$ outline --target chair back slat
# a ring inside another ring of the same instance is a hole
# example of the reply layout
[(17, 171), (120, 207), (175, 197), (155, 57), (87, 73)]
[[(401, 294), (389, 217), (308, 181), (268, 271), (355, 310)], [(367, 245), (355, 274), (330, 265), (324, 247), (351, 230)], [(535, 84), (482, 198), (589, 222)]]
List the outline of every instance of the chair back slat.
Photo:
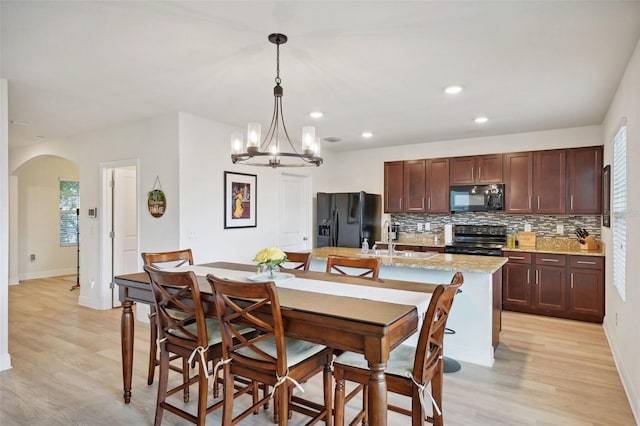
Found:
[(311, 256), (311, 252), (293, 252), (285, 251), (287, 258), (287, 263), (297, 264), (290, 269), (292, 269), (308, 271), (310, 266)]
[[(144, 269), (150, 277), (150, 285), (154, 298), (159, 335), (159, 339), (165, 338), (170, 342), (186, 347), (191, 346), (207, 346), (207, 335), (205, 317), (196, 275), (192, 271), (178, 272), (171, 272), (162, 270), (150, 265), (145, 265)], [(196, 323), (196, 333), (185, 327)]]
[(182, 266), (186, 264), (190, 265), (194, 265), (193, 257), (191, 249), (183, 249), (174, 251), (151, 253), (141, 253), (144, 265), (152, 265), (159, 269), (172, 268)]
[[(219, 278), (211, 274), (206, 277), (212, 287), (216, 305), (216, 310), (220, 323), (222, 338), (222, 346), (223, 358), (232, 360), (235, 365), (244, 365), (248, 367), (269, 371), (273, 371), (280, 376), (284, 376), (287, 372), (287, 364), (283, 322), (276, 288), (274, 282), (254, 283), (242, 282)], [(260, 344), (268, 340), (275, 344), (277, 357), (273, 357), (260, 348)], [(240, 335), (235, 331), (239, 326), (253, 328), (257, 333)]]
[[(329, 255), (327, 258), (326, 272), (331, 273), (337, 273), (345, 275), (355, 275), (361, 277), (365, 277), (374, 279), (378, 279), (380, 266), (380, 259), (375, 257), (353, 257)], [(343, 268), (351, 268), (357, 270), (356, 272), (350, 274)]]
[(418, 383), (427, 383), (435, 373), (443, 355), (443, 346), (446, 323), (448, 319), (455, 295), (464, 280), (462, 273), (457, 272), (452, 279), (451, 283), (447, 285), (440, 285), (434, 290), (426, 313), (424, 319), (416, 349), (416, 354), (413, 372), (414, 378)]

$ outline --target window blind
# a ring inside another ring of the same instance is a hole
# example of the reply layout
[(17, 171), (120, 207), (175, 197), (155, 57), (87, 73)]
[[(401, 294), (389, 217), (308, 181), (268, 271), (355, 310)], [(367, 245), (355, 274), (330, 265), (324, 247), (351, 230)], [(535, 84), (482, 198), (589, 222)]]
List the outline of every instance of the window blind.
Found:
[(626, 242), (627, 206), (627, 185), (626, 162), (626, 125), (622, 125), (613, 139), (613, 155), (614, 153), (612, 176), (613, 185), (612, 198), (613, 240), (613, 278), (614, 284), (623, 300), (625, 300)]

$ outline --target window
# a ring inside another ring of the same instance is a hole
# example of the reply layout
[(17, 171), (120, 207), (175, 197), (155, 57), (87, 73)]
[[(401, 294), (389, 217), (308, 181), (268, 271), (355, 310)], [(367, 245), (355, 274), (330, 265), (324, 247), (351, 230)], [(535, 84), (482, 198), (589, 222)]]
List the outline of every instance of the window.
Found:
[(77, 210), (79, 207), (79, 182), (70, 180), (59, 179), (59, 205), (60, 215), (59, 219), (60, 239), (60, 246), (72, 246), (78, 244), (78, 217)]
[(613, 278), (614, 284), (623, 300), (625, 300), (625, 292), (626, 246), (627, 201), (627, 192), (626, 183), (627, 179), (626, 170), (626, 122), (620, 128), (613, 139), (613, 167), (612, 175), (613, 179), (612, 204), (613, 232)]

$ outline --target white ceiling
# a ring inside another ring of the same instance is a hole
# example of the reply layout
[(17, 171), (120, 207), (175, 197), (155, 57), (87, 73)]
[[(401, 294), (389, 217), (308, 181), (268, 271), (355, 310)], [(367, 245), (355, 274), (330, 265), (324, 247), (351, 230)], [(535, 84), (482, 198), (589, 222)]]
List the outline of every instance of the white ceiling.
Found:
[[(281, 47), (281, 72), (285, 121), (291, 135), (299, 138), (301, 126), (315, 124), (320, 138), (337, 137), (343, 141), (322, 146), (334, 150), (394, 145), (600, 124), (640, 35), (640, 1), (314, 1), (296, 2), (148, 1), (90, 2), (1, 0), (1, 76), (9, 81), (9, 119), (28, 125), (9, 124), (10, 147), (61, 139), (97, 128), (104, 128), (172, 111), (184, 111), (242, 128), (255, 120), (267, 126), (272, 113), (276, 47), (267, 40), (268, 33), (281, 32), (289, 36), (289, 42)], [(462, 84), (466, 90), (456, 97), (446, 96), (441, 89), (452, 83)], [(472, 121), (478, 115), (487, 115), (491, 120), (481, 127)], [(322, 110), (326, 117), (315, 121), (307, 115), (313, 110)], [(363, 130), (373, 131), (374, 137), (365, 141), (360, 136)]]

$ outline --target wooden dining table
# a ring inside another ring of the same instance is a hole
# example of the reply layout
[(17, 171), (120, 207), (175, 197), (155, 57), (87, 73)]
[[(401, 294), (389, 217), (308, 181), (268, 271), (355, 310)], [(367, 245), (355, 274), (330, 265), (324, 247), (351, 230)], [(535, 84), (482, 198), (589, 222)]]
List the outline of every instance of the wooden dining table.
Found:
[[(387, 391), (384, 371), (391, 351), (418, 330), (419, 316), (416, 306), (371, 300), (361, 298), (333, 295), (279, 287), (278, 292), (284, 323), (285, 332), (287, 336), (325, 345), (340, 350), (363, 353), (370, 367), (368, 405), (370, 425), (387, 425)], [(116, 276), (114, 281), (119, 287), (119, 298), (122, 304), (121, 331), (123, 386), (124, 403), (129, 403), (131, 399), (134, 333), (134, 316), (132, 307), (134, 303), (154, 304), (148, 276), (145, 272)], [(432, 293), (437, 285), (384, 279), (375, 280), (318, 272), (286, 270), (298, 277), (337, 283), (345, 283), (363, 286), (363, 293), (369, 287), (392, 288), (423, 293)], [(239, 271), (255, 272), (255, 266), (228, 262), (216, 262), (199, 266)], [(203, 303), (211, 303), (213, 299), (211, 288), (204, 276), (198, 276)]]

